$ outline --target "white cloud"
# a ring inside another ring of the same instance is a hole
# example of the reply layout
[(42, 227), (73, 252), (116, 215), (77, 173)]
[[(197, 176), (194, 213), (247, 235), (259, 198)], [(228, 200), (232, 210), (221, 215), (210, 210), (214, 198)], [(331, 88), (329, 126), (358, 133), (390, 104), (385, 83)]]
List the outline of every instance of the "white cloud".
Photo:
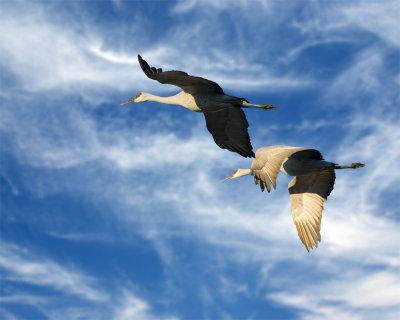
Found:
[(252, 0), (254, 1), (242, 0), (235, 1), (227, 0), (222, 0), (217, 2), (210, 0), (189, 0), (181, 1), (177, 1), (176, 5), (172, 9), (172, 13), (182, 14), (186, 14), (190, 11), (197, 11), (200, 9), (206, 12), (213, 12), (226, 11), (233, 8), (238, 8), (242, 10), (246, 9), (254, 5), (259, 9), (267, 9), (271, 6), (271, 2), (267, 0)]
[[(176, 320), (176, 317), (164, 317), (151, 311), (151, 307), (148, 302), (140, 298), (123, 286), (119, 286), (105, 289), (100, 280), (82, 273), (75, 268), (63, 266), (45, 257), (39, 258), (38, 254), (30, 251), (29, 249), (2, 242), (0, 249), (0, 267), (3, 271), (1, 282), (10, 281), (45, 287), (62, 293), (61, 299), (63, 303), (59, 304), (60, 297), (56, 295), (52, 296), (44, 294), (11, 293), (0, 297), (0, 301), (4, 307), (7, 303), (31, 305), (49, 319), (80, 319), (84, 318), (107, 319), (111, 318), (120, 320), (129, 319), (165, 319)], [(82, 299), (76, 306), (63, 295), (74, 295)], [(0, 313), (8, 319), (15, 319), (13, 312), (0, 309)], [(130, 283), (124, 283), (127, 287)], [(90, 302), (89, 308), (86, 303)]]
[[(139, 68), (132, 68), (131, 64), (136, 59), (135, 54), (131, 57), (122, 54), (118, 56), (107, 51), (101, 51), (101, 42), (95, 28), (90, 26), (81, 26), (84, 32), (71, 28), (65, 28), (64, 20), (69, 18), (58, 14), (59, 21), (52, 19), (51, 6), (47, 9), (39, 4), (21, 1), (5, 4), (1, 14), (1, 27), (2, 31), (0, 36), (2, 68), (9, 69), (19, 77), (20, 87), (32, 92), (56, 89), (65, 92), (76, 92), (77, 86), (98, 86), (97, 98), (101, 100), (101, 87), (106, 86), (121, 90), (127, 90), (135, 87), (135, 80), (143, 77)], [(91, 90), (87, 89), (85, 93), (89, 94)]]
[(131, 294), (129, 293), (125, 293), (125, 296), (122, 307), (120, 310), (118, 310), (114, 318), (115, 319), (119, 320), (132, 319), (146, 319), (149, 318), (145, 316), (148, 311), (149, 307), (147, 303), (146, 302), (142, 300), (137, 298)]
[(83, 242), (88, 242), (107, 243), (112, 242), (113, 240), (109, 235), (101, 234), (76, 233), (65, 233), (50, 231), (52, 232), (46, 232), (46, 234), (52, 237), (56, 238), (70, 241)]
[(327, 107), (340, 109), (346, 108), (351, 103), (351, 108), (371, 108), (371, 103), (376, 103), (377, 110), (371, 110), (375, 115), (382, 107), (390, 107), (391, 101), (387, 95), (394, 91), (385, 91), (385, 87), (389, 83), (382, 83), (380, 79), (382, 72), (384, 57), (383, 51), (376, 47), (371, 47), (360, 52), (356, 57), (352, 66), (340, 74), (334, 81), (321, 99)]
[(123, 293), (123, 297), (120, 305), (115, 308), (115, 312), (112, 319), (119, 320), (141, 319), (146, 320), (159, 319), (172, 320), (176, 320), (179, 318), (173, 317), (166, 317), (168, 318), (153, 315), (150, 311), (151, 308), (147, 302), (137, 297), (130, 292), (124, 289)]
[[(382, 38), (397, 39), (395, 12), (398, 6), (395, 0), (377, 3), (361, 2), (357, 5), (334, 5), (327, 9), (322, 6), (319, 10), (325, 10), (325, 15), (316, 15), (314, 5), (310, 4), (307, 8), (307, 19), (295, 22), (305, 35), (302, 44), (288, 49), (286, 57), (275, 57), (261, 50), (263, 41), (275, 41), (275, 39), (267, 40), (255, 37), (254, 50), (246, 50), (249, 45), (244, 35), (240, 36), (240, 29), (234, 31), (238, 39), (239, 50), (232, 51), (224, 46), (229, 35), (223, 35), (220, 44), (211, 37), (213, 30), (195, 31), (204, 29), (205, 19), (193, 19), (191, 28), (184, 28), (178, 23), (170, 27), (168, 41), (162, 41), (140, 52), (151, 64), (166, 69), (179, 69), (220, 82), (227, 89), (232, 89), (260, 91), (309, 86), (316, 82), (310, 75), (276, 72), (276, 64), (281, 60), (292, 56), (312, 45), (334, 41), (354, 41), (354, 37), (349, 38), (345, 30), (352, 30), (355, 25), (363, 29), (374, 32)], [(174, 90), (170, 87), (158, 85), (144, 77), (136, 61), (136, 52), (128, 52), (120, 48), (113, 48), (104, 45), (100, 30), (89, 24), (65, 29), (64, 20), (69, 18), (60, 14), (56, 20), (52, 18), (54, 12), (37, 4), (25, 2), (4, 5), (1, 18), (1, 35), (3, 68), (11, 69), (13, 73), (17, 74), (25, 90), (33, 91), (57, 88), (69, 92), (76, 92), (76, 85), (89, 87), (84, 89), (84, 98), (92, 101), (96, 98), (100, 101), (105, 98), (102, 92), (102, 86), (120, 90), (147, 90), (152, 87), (161, 92)], [(244, 10), (256, 11), (255, 20), (260, 21), (260, 12), (274, 15), (273, 21), (283, 22), (296, 6), (287, 4), (278, 17), (270, 7), (277, 5), (261, 1), (251, 4), (244, 2), (236, 4)], [(226, 10), (232, 7), (231, 1), (222, 2), (211, 9), (210, 3), (193, 1), (191, 2), (178, 2), (175, 11), (190, 10), (200, 6), (214, 17), (219, 10)], [(199, 44), (197, 49), (202, 51), (195, 55), (190, 54), (194, 38)], [(142, 37), (130, 36), (131, 48), (140, 48), (139, 43), (134, 42)], [(212, 50), (204, 50), (203, 42), (212, 45)], [(132, 25), (131, 30), (141, 32), (141, 26)], [(262, 30), (272, 26), (260, 24)], [(89, 88), (98, 87), (93, 93)], [(376, 23), (370, 24), (371, 18)], [(305, 36), (312, 33), (310, 37)]]
[(345, 16), (346, 20), (374, 33), (382, 39), (385, 39), (397, 46), (400, 46), (400, 40), (398, 36), (400, 32), (400, 27), (398, 21), (398, 15), (400, 11), (400, 5), (398, 1), (392, 0), (386, 1), (361, 1), (358, 3), (350, 3), (346, 6), (341, 7), (340, 9)]
[(11, 280), (36, 285), (48, 287), (54, 290), (69, 294), (77, 295), (87, 300), (94, 301), (103, 301), (108, 299), (108, 295), (96, 289), (93, 286), (94, 279), (81, 274), (70, 268), (63, 267), (52, 261), (45, 259), (40, 259), (30, 253), (27, 249), (12, 245), (7, 244), (3, 242), (0, 248), (1, 253), (0, 258), (0, 267), (7, 272), (3, 280)]
[[(104, 93), (104, 87), (122, 91), (148, 90), (155, 87), (160, 93), (180, 89), (154, 83), (145, 77), (138, 65), (136, 56), (138, 52), (127, 52), (120, 48), (106, 47), (98, 29), (91, 25), (83, 25), (78, 28), (65, 28), (63, 21), (70, 18), (59, 15), (57, 20), (52, 19), (53, 12), (37, 4), (19, 2), (6, 5), (0, 17), (2, 32), (0, 38), (2, 67), (17, 75), (20, 83), (20, 88), (32, 92), (54, 90), (61, 90), (65, 93), (76, 93), (78, 87), (84, 99), (91, 102), (102, 102), (107, 98)], [(193, 48), (187, 45), (193, 42), (193, 37), (203, 36), (201, 42), (207, 42), (211, 31), (194, 33), (190, 31), (198, 25), (200, 30), (203, 22), (197, 19), (190, 29), (181, 30), (179, 25), (174, 26), (169, 30), (171, 42), (162, 42), (141, 52), (143, 56), (150, 64), (166, 69), (179, 69), (220, 82), (227, 89), (240, 89), (247, 88), (254, 91), (281, 90), (285, 88), (310, 85), (312, 81), (299, 75), (290, 74), (286, 75), (273, 73), (265, 64), (255, 63), (245, 55), (225, 50), (222, 43), (210, 52), (202, 50), (198, 55), (189, 54)], [(140, 48), (139, 37), (131, 36), (133, 42), (130, 48)], [(141, 26), (132, 26), (132, 30), (141, 31)]]
[(98, 56), (108, 61), (113, 63), (138, 65), (138, 60), (136, 56), (132, 56), (124, 54), (119, 54), (113, 51), (108, 50), (104, 51), (102, 50), (100, 45), (98, 43), (97, 45), (93, 45), (88, 49), (92, 52)]
[[(187, 166), (193, 163), (199, 157), (208, 159), (208, 162), (216, 161), (221, 162), (219, 150), (215, 145), (210, 134), (206, 131), (204, 117), (200, 114), (191, 115), (199, 120), (194, 127), (183, 125), (183, 129), (188, 129), (189, 138), (180, 138), (174, 133), (163, 133), (155, 132), (151, 128), (164, 121), (179, 125), (179, 121), (172, 121), (168, 115), (156, 116), (144, 125), (138, 123), (135, 128), (126, 127), (129, 115), (122, 115), (122, 119), (114, 121), (111, 125), (103, 126), (98, 123), (89, 115), (77, 109), (66, 107), (56, 111), (53, 106), (60, 103), (59, 99), (48, 102), (41, 106), (41, 111), (27, 107), (22, 107), (17, 112), (10, 106), (2, 111), (7, 121), (0, 121), (4, 131), (10, 135), (14, 141), (17, 152), (23, 161), (35, 166), (52, 169), (73, 168), (94, 161), (105, 164), (117, 170), (126, 171), (149, 169), (159, 171), (164, 166)], [(42, 120), (50, 113), (55, 116), (47, 121)], [(20, 126), (25, 126), (25, 130), (19, 130)]]
[[(298, 285), (299, 289), (295, 290), (289, 289), (287, 293), (276, 293), (268, 294), (267, 298), (308, 312), (300, 312), (301, 319), (319, 319), (323, 318), (336, 319), (376, 319), (376, 317), (382, 317), (386, 319), (396, 319), (400, 314), (400, 278), (397, 272), (389, 271), (384, 271), (362, 277), (356, 274), (345, 272), (334, 280), (336, 281), (319, 281), (318, 284), (311, 284), (310, 286)], [(292, 287), (298, 287), (294, 283)]]

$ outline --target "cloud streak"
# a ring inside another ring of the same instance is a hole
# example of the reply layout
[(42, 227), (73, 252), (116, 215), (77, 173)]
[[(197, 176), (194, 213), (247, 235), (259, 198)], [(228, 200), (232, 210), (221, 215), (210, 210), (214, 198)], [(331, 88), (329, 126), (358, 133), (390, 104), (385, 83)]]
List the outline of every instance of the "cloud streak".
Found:
[(27, 249), (12, 245), (2, 243), (1, 249), (0, 267), (8, 273), (4, 280), (22, 282), (30, 284), (49, 287), (55, 290), (65, 292), (69, 294), (77, 295), (87, 300), (94, 301), (103, 301), (108, 299), (107, 295), (93, 288), (92, 279), (67, 268), (62, 267), (58, 264), (46, 259), (41, 260), (30, 254)]
[[(43, 287), (60, 292), (64, 295), (73, 295), (78, 297), (78, 302), (74, 302), (80, 307), (71, 307), (69, 302), (64, 301), (60, 310), (57, 296), (21, 294), (17, 293), (1, 296), (0, 300), (5, 307), (8, 303), (30, 305), (49, 319), (77, 319), (86, 318), (109, 319), (109, 317), (120, 320), (129, 319), (179, 319), (175, 317), (164, 317), (160, 314), (156, 316), (152, 313), (150, 304), (137, 296), (130, 290), (121, 286), (110, 289), (116, 292), (109, 295), (99, 279), (84, 274), (74, 268), (63, 266), (45, 257), (38, 258), (38, 254), (32, 254), (29, 249), (14, 245), (3, 243), (1, 247), (0, 267), (3, 272), (1, 280), (3, 284), (11, 281), (21, 284), (26, 284)], [(13, 320), (13, 314), (4, 311), (3, 315)], [(89, 302), (91, 305), (90, 309), (84, 304)]]

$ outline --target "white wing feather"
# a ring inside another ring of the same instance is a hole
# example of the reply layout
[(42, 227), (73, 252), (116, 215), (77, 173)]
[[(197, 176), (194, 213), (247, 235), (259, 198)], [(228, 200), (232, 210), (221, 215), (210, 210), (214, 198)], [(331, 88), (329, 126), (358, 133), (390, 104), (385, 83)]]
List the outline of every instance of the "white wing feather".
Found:
[(324, 170), (322, 171), (314, 172), (297, 176), (289, 183), (289, 191), (291, 199), (292, 215), (298, 234), (302, 242), (308, 251), (314, 247), (318, 247), (318, 241), (321, 241), (320, 229), (323, 209), (323, 204), (333, 189), (335, 178), (335, 174), (334, 170)]
[(279, 172), (282, 165), (287, 159), (289, 157), (299, 151), (312, 150), (298, 147), (282, 146), (271, 146), (269, 147), (264, 147), (257, 150), (255, 159), (252, 164), (251, 169), (251, 173), (255, 178), (255, 183), (260, 185), (262, 191), (266, 188), (269, 193), (271, 189), (271, 182), (274, 189), (276, 189), (276, 180)]

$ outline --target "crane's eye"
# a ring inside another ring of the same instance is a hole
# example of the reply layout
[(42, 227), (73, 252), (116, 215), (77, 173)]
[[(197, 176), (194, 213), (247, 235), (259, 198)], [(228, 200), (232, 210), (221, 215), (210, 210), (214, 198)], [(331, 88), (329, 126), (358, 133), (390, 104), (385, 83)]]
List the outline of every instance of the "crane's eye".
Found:
[(141, 93), (139, 93), (134, 97), (137, 98), (142, 95), (141, 94)]

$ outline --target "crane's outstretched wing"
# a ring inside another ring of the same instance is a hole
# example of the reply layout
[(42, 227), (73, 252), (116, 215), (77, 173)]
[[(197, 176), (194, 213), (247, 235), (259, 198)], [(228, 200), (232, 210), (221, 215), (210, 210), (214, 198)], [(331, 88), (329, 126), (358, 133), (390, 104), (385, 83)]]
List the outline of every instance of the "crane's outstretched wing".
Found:
[(164, 71), (160, 68), (150, 67), (148, 63), (138, 55), (139, 63), (142, 69), (146, 76), (163, 84), (171, 84), (180, 87), (184, 91), (191, 94), (206, 93), (215, 93), (224, 94), (222, 88), (216, 83), (212, 81), (199, 77), (191, 76), (184, 72), (180, 71)]
[(226, 108), (215, 112), (205, 112), (204, 114), (208, 131), (212, 134), (215, 142), (220, 148), (229, 150), (237, 153), (245, 157), (254, 157), (254, 152), (252, 151), (252, 147), (249, 135), (247, 129), (249, 126), (245, 115), (242, 109), (238, 107), (234, 107), (230, 108)]
[(291, 199), (292, 216), (299, 236), (307, 251), (311, 248), (318, 246), (318, 241), (321, 241), (320, 228), (323, 208), (323, 204), (333, 189), (335, 178), (335, 173), (333, 169), (330, 169), (296, 176), (289, 184), (289, 191)]
[(297, 154), (302, 159), (307, 158), (322, 159), (321, 154), (317, 150), (298, 147), (282, 146), (278, 145), (278, 146), (263, 147), (257, 150), (256, 157), (251, 166), (251, 173), (254, 177), (256, 185), (260, 184), (261, 191), (264, 191), (266, 186), (268, 193), (271, 189), (271, 182), (274, 189), (276, 189), (276, 180), (281, 167), (284, 161), (290, 157), (296, 158)]

